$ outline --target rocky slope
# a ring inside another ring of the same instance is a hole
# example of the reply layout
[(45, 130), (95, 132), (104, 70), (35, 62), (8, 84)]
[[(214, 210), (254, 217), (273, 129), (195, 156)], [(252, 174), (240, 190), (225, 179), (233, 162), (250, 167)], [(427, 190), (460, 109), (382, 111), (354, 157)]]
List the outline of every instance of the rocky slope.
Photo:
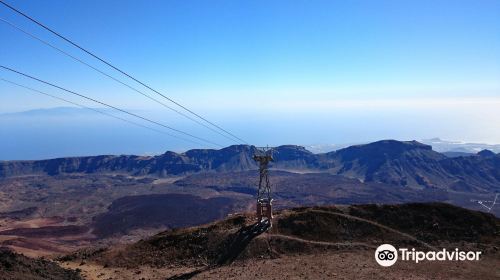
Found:
[(77, 271), (65, 269), (62, 268), (57, 264), (51, 261), (43, 259), (32, 259), (19, 254), (17, 254), (5, 248), (0, 248), (0, 280), (84, 280)]
[[(273, 269), (285, 273), (277, 260), (292, 258), (308, 259), (313, 256), (333, 257), (346, 252), (359, 255), (363, 262), (373, 261), (373, 252), (379, 244), (389, 243), (397, 247), (421, 248), (427, 250), (437, 250), (434, 248), (459, 248), (463, 250), (481, 250), (484, 258), (481, 262), (470, 264), (468, 270), (497, 262), (500, 258), (498, 247), (500, 243), (500, 220), (489, 214), (468, 210), (442, 203), (413, 203), (400, 205), (364, 205), (297, 208), (276, 212), (272, 229), (265, 223), (256, 223), (254, 215), (239, 215), (207, 225), (166, 231), (130, 245), (104, 248), (83, 250), (61, 258), (61, 262), (87, 262), (114, 270), (122, 268), (134, 271), (146, 271), (167, 267), (174, 271), (179, 268), (197, 268), (186, 274), (175, 276), (188, 278), (199, 274), (204, 275), (213, 274), (236, 261), (241, 266), (251, 265), (263, 259), (275, 264)], [(490, 270), (486, 274), (486, 278), (494, 278), (496, 271)], [(346, 273), (342, 276), (350, 278), (355, 276)], [(209, 277), (222, 277), (223, 273)], [(398, 269), (393, 267), (391, 273)], [(419, 272), (422, 276), (425, 270)]]

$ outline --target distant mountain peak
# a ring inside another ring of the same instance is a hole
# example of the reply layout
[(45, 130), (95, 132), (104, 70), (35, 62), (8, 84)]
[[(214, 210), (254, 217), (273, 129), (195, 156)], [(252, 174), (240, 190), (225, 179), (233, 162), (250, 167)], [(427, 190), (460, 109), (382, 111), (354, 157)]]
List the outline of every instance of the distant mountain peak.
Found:
[(379, 146), (384, 145), (397, 146), (409, 148), (421, 148), (426, 149), (428, 150), (433, 148), (429, 145), (424, 144), (419, 142), (415, 140), (407, 141), (401, 141), (389, 139), (387, 140), (382, 140), (368, 144), (367, 145)]
[(372, 151), (378, 154), (382, 153), (393, 154), (400, 154), (406, 151), (418, 149), (419, 150), (425, 150), (432, 151), (432, 146), (424, 144), (414, 140), (412, 141), (400, 141), (394, 140), (388, 139), (390, 140), (383, 140), (367, 144), (357, 145), (353, 146), (343, 149), (339, 150), (338, 152), (358, 150), (364, 152)]
[(486, 149), (485, 149), (481, 151), (476, 154), (482, 157), (492, 157), (496, 156), (496, 154), (490, 150)]

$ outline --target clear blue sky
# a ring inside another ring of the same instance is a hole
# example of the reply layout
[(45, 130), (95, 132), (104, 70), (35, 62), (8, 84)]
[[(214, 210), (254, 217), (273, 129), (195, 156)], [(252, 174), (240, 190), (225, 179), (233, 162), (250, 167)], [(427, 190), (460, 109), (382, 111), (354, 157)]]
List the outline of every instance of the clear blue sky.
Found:
[[(272, 144), (297, 142), (301, 144), (375, 140), (379, 138), (421, 138), (430, 136), (500, 143), (500, 132), (493, 132), (499, 121), (500, 91), (500, 1), (425, 1), (229, 1), (25, 1), (7, 0), (13, 5), (184, 104), (260, 144), (267, 141), (254, 138), (251, 131), (267, 122), (270, 130), (279, 133), (268, 141)], [(0, 62), (111, 103), (135, 110), (159, 111), (161, 107), (61, 55), (0, 22)], [(42, 97), (37, 97), (0, 82), (0, 112), (11, 112), (67, 105)], [(111, 73), (107, 68), (0, 5), (0, 16)], [(397, 119), (401, 124), (378, 129), (376, 134), (365, 134), (358, 132), (371, 129), (369, 121), (389, 112), (393, 112), (379, 122)], [(45, 88), (0, 70), (0, 76), (50, 91)], [(308, 119), (302, 127), (283, 128), (283, 123)], [(408, 122), (416, 128), (412, 133), (400, 133)], [(168, 124), (181, 125), (174, 115), (168, 115)], [(310, 141), (298, 136), (303, 129), (313, 137)], [(324, 125), (337, 123), (340, 118), (343, 122), (327, 130), (336, 132), (325, 132)], [(202, 129), (192, 128), (192, 132), (212, 137)], [(362, 115), (367, 121), (355, 122)], [(338, 134), (351, 136), (338, 139)], [(317, 122), (317, 128), (308, 122)]]

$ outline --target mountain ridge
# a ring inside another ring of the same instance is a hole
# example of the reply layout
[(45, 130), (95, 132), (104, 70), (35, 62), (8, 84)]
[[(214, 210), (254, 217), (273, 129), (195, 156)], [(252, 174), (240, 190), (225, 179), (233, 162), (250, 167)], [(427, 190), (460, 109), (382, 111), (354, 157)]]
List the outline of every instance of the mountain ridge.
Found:
[[(357, 179), (363, 182), (379, 182), (401, 187), (421, 188), (435, 188), (459, 190), (471, 190), (483, 192), (500, 190), (500, 155), (486, 150), (472, 156), (451, 158), (433, 150), (431, 146), (415, 141), (382, 140), (373, 143), (351, 146), (334, 152), (315, 154), (301, 146), (285, 145), (273, 148), (274, 161), (271, 166), (272, 169), (305, 172), (325, 172)], [(150, 176), (163, 177), (193, 174), (203, 172), (233, 172), (255, 170), (259, 167), (252, 158), (257, 151), (257, 147), (246, 145), (233, 145), (218, 150), (212, 149), (195, 149), (180, 153), (168, 151), (160, 155), (154, 156), (119, 155), (107, 155), (50, 159), (33, 161), (0, 161), (0, 178), (31, 175), (53, 175), (77, 173), (123, 173), (135, 176)]]

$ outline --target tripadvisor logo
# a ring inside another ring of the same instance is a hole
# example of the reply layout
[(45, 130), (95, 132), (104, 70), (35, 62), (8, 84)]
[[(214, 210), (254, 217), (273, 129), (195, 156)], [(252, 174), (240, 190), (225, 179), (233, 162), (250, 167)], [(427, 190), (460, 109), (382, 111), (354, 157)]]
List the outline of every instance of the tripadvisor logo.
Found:
[(418, 251), (413, 248), (410, 250), (406, 248), (399, 248), (399, 251), (393, 246), (389, 244), (383, 244), (378, 247), (375, 252), (375, 259), (378, 264), (382, 266), (387, 267), (394, 265), (398, 259), (398, 255), (401, 261), (411, 261), (418, 263), (423, 260), (432, 261), (478, 261), (482, 252), (478, 251), (461, 251), (457, 248), (454, 250), (443, 249), (439, 251)]
[(376, 250), (375, 255), (375, 259), (379, 265), (386, 267), (391, 266), (395, 264), (398, 258), (398, 253), (396, 249), (396, 248), (389, 244), (384, 244), (379, 246)]

